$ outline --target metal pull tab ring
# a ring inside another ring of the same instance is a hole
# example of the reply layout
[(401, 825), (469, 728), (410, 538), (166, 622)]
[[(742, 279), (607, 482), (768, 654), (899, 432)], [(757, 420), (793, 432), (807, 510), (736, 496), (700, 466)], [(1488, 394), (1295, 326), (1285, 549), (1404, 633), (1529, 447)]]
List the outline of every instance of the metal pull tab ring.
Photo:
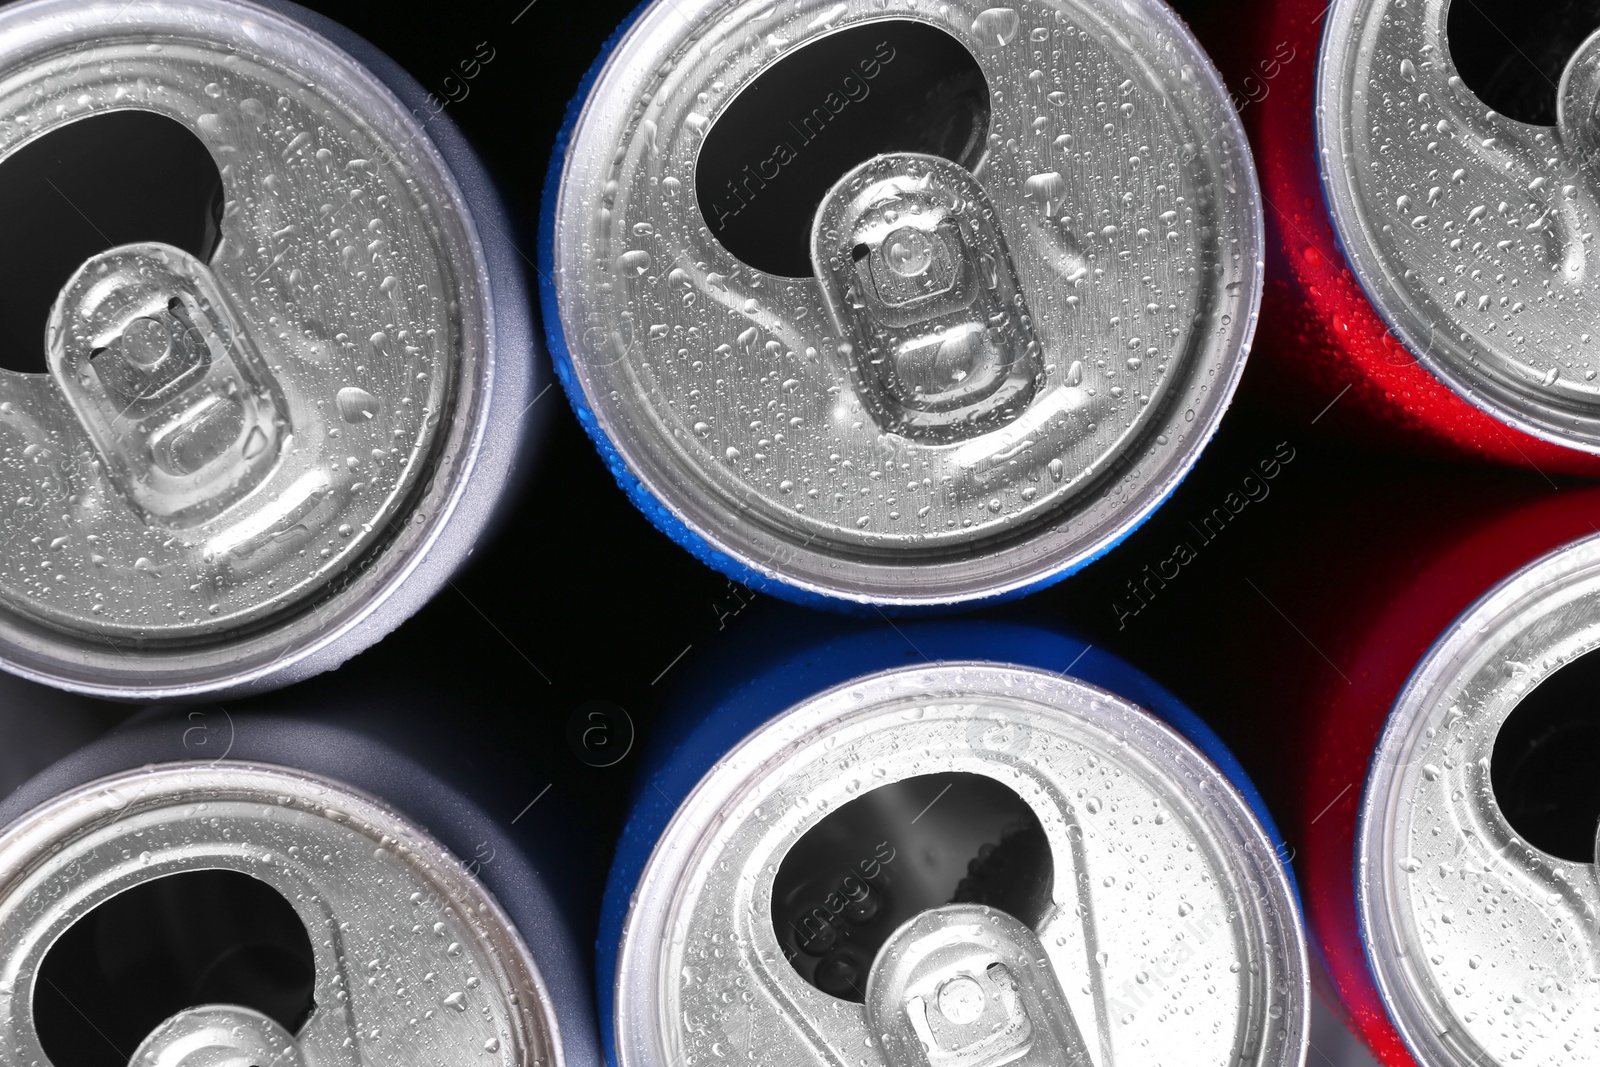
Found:
[(295, 1039), (274, 1020), (249, 1008), (221, 1005), (189, 1009), (172, 1017), (148, 1037), (130, 1059), (130, 1067), (304, 1067), (305, 1060)]
[(184, 251), (164, 244), (139, 244), (114, 249), (91, 258), (69, 281), (54, 307), (47, 332), (48, 360), (54, 377), (86, 430), (110, 479), (146, 520), (182, 527), (210, 519), (257, 487), (271, 470), (289, 433), (287, 406), (278, 385), (229, 306), (209, 267)]
[(881, 948), (868, 980), (866, 1003), (871, 1029), (893, 1067), (1092, 1067), (1093, 1062), (1041, 943), (1031, 929), (1008, 914), (982, 905), (952, 905), (922, 913), (900, 927)]
[(1016, 418), (1032, 399), (1043, 372), (1042, 352), (1015, 268), (988, 195), (969, 170), (930, 154), (895, 153), (878, 156), (852, 170), (832, 188), (816, 214), (812, 236), (813, 266), (843, 341), (839, 350), (853, 361), (853, 377), (862, 403), (884, 430), (931, 443), (965, 440), (995, 430)]

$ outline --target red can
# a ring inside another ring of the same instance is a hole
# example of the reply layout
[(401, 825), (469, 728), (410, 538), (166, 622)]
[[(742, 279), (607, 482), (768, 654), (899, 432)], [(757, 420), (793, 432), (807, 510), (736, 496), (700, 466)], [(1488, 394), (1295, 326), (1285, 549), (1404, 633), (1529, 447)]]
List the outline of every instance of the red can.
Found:
[[(1229, 35), (1245, 24), (1244, 44), (1214, 43), (1258, 155), (1268, 223), (1269, 277), (1248, 388), (1275, 405), (1368, 440), (1438, 455), (1465, 456), (1557, 474), (1600, 474), (1600, 337), (1586, 311), (1589, 219), (1600, 212), (1585, 123), (1548, 126), (1513, 120), (1484, 106), (1479, 91), (1498, 101), (1510, 90), (1495, 84), (1494, 49), (1519, 57), (1490, 16), (1507, 22), (1505, 3), (1447, 4), (1362, 0), (1256, 0), (1251, 18), (1229, 18)], [(1554, 87), (1589, 12), (1567, 11), (1594, 5), (1535, 4), (1517, 16), (1520, 24), (1566, 18), (1545, 31), (1538, 73)], [(1572, 61), (1575, 70), (1591, 57), (1585, 49)]]
[[(1369, 581), (1342, 606), (1341, 638), (1322, 647), (1329, 661), (1304, 684), (1298, 765), (1304, 775), (1290, 820), (1299, 849), (1311, 943), (1318, 946), (1352, 1024), (1385, 1064), (1396, 1067), (1413, 1063), (1395, 1023), (1395, 989), (1386, 993), (1374, 975), (1383, 941), (1394, 939), (1394, 931), (1376, 929), (1361, 907), (1358, 838), (1385, 817), (1375, 776), (1385, 757), (1373, 757), (1385, 730), (1401, 729), (1430, 661), (1478, 623), (1470, 608), (1517, 585), (1518, 572), (1550, 553), (1594, 552), (1594, 536), (1600, 517), (1600, 492), (1578, 491), (1507, 509), (1459, 527), (1445, 544), (1426, 544), (1427, 564), (1416, 567), (1417, 551), (1391, 548), (1371, 566)], [(1594, 861), (1594, 827), (1589, 827), (1589, 865)], [(1546, 849), (1538, 849), (1530, 864), (1546, 864)], [(1529, 942), (1525, 952), (1538, 952), (1540, 945)], [(1524, 669), (1507, 661), (1506, 670)]]
[[(1236, 474), (1178, 498), (1093, 585), (1078, 585), (1056, 611), (1083, 611), (1096, 641), (1122, 654), (1140, 648), (1236, 752), (1278, 818), (1298, 874), (1312, 955), (1322, 963), (1334, 1008), (1387, 1067), (1484, 1067), (1592, 1063), (1600, 1012), (1591, 975), (1600, 970), (1600, 882), (1594, 874), (1600, 814), (1600, 720), (1593, 697), (1600, 684), (1600, 631), (1600, 486), (1558, 489), (1524, 472), (1441, 463), (1367, 464), (1325, 440), (1280, 442), (1263, 433), (1218, 453)], [(1219, 528), (1212, 508), (1254, 490), (1238, 518)], [(1438, 1048), (1452, 1034), (1473, 1038), (1473, 1048)]]

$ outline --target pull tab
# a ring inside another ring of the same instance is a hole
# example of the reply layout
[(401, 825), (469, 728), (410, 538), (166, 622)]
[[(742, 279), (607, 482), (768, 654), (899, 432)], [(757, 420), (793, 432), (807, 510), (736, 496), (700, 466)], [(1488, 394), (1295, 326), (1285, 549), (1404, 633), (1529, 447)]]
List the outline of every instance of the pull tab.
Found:
[(1030, 928), (1006, 913), (981, 905), (951, 905), (921, 913), (901, 926), (880, 949), (868, 980), (866, 999), (869, 1025), (892, 1066), (909, 1067), (1093, 1067), (1091, 1058), (1040, 941)]
[(150, 243), (115, 248), (90, 259), (67, 283), (51, 314), (47, 334), (48, 357), (53, 376), (88, 433), (113, 484), (146, 521), (177, 527), (203, 523), (243, 497), (266, 478), (290, 432), (277, 384), (233, 316), (209, 268), (190, 254), (168, 245)]
[(297, 1042), (273, 1019), (248, 1008), (218, 1005), (188, 1009), (163, 1022), (141, 1045), (129, 1061), (130, 1067), (305, 1067), (305, 1062)]
[(975, 177), (959, 165), (935, 156), (898, 153), (875, 157), (847, 174), (825, 197), (812, 226), (812, 260), (830, 310), (854, 363), (854, 376), (861, 401), (884, 430), (929, 443), (955, 442), (990, 432), (1014, 420), (1032, 400), (1043, 372), (1042, 350), (991, 201)]

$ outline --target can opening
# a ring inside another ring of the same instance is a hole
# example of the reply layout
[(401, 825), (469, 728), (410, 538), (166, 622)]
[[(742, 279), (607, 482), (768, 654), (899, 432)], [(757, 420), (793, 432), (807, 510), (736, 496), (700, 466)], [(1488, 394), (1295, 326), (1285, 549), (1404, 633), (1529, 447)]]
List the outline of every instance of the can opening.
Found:
[(1600, 652), (1591, 652), (1568, 664), (1540, 683), (1509, 715), (1496, 738), (1491, 763), (1491, 778), (1495, 799), (1513, 830), (1535, 848), (1568, 861), (1596, 863), (1596, 835), (1600, 822), (1600, 741)]
[(0, 368), (25, 373), (46, 373), (45, 330), (50, 311), (68, 280), (89, 258), (120, 245), (156, 241), (180, 248), (208, 262), (217, 243), (225, 195), (220, 173), (208, 149), (191, 130), (174, 120), (148, 111), (124, 110), (73, 121), (29, 143), (0, 162), (0, 224), (4, 225), (9, 255), (0, 258)]
[(1530, 4), (1523, 0), (1451, 0), (1446, 30), (1449, 52), (1464, 83), (1488, 107), (1517, 121), (1553, 127), (1557, 120), (1558, 87), (1567, 66), (1581, 44), (1600, 27), (1600, 8), (1590, 0), (1545, 0)]
[(274, 889), (249, 875), (224, 869), (173, 874), (139, 885), (103, 902), (60, 937), (42, 961), (32, 1004), (41, 1044), (54, 1067), (126, 1067), (134, 1051), (155, 1028), (178, 1012), (201, 1005), (224, 1004), (251, 1008), (271, 1017), (291, 1033), (297, 1033), (312, 1013), (315, 969), (311, 941), (294, 907)]
[(825, 817), (792, 847), (779, 867), (773, 890), (772, 918), (775, 932), (789, 961), (807, 982), (833, 997), (864, 1003), (867, 977), (879, 949), (900, 926), (923, 911), (953, 903), (981, 903), (1006, 912), (1029, 926), (1038, 926), (1052, 903), (1053, 863), (1049, 842), (1035, 813), (1020, 796), (994, 779), (974, 774), (953, 772), (915, 777), (864, 793)]
[(710, 232), (736, 257), (751, 267), (782, 277), (811, 277), (810, 236), (812, 220), (824, 196), (847, 172), (875, 156), (891, 152), (919, 152), (941, 156), (975, 170), (984, 152), (990, 113), (989, 87), (974, 57), (958, 40), (937, 27), (905, 20), (883, 20), (844, 29), (799, 48), (762, 73), (732, 101), (710, 129), (696, 163), (697, 198)]

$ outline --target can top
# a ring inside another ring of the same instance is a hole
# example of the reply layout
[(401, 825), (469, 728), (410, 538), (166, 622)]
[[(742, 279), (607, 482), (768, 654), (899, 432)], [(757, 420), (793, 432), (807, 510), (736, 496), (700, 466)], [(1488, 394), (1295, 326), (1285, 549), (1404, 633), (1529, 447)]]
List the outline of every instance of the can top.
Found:
[[(0, 370), (0, 500), (5, 500), (6, 566), (0, 576), (0, 655), (38, 677), (95, 667), (115, 674), (129, 649), (178, 649), (180, 683), (281, 658), (287, 647), (349, 620), (325, 604), (336, 593), (353, 603), (389, 583), (433, 529), (424, 519), (446, 510), (492, 356), (485, 261), (462, 193), (429, 136), (393, 92), (346, 53), (288, 17), (240, 0), (139, 0), (120, 6), (77, 0), (35, 0), (0, 12), (0, 169), (42, 166), (61, 139), (129, 114), (164, 118), (214, 166), (219, 184), (209, 250), (138, 238), (95, 254), (65, 283), (41, 339), (40, 373)], [(161, 172), (161, 144), (88, 141), (119, 158), (62, 156), (81, 173)], [(102, 218), (90, 224), (117, 234), (142, 222)]]
[(1369, 298), (1417, 360), (1461, 397), (1512, 426), (1561, 445), (1600, 453), (1600, 298), (1588, 269), (1591, 236), (1600, 217), (1600, 160), (1593, 149), (1600, 135), (1600, 40), (1592, 38), (1574, 55), (1562, 79), (1556, 125), (1534, 125), (1494, 112), (1464, 83), (1448, 42), (1450, 4), (1381, 0), (1336, 0), (1329, 15), (1319, 70), (1317, 121), (1325, 188), (1341, 241)]
[[(1419, 1062), (1444, 1065), (1535, 1063), (1556, 1065), (1592, 1062), (1600, 1011), (1595, 989), (1600, 943), (1594, 920), (1600, 901), (1594, 866), (1599, 806), (1578, 795), (1591, 792), (1596, 733), (1591, 672), (1574, 691), (1559, 675), (1600, 666), (1584, 658), (1600, 647), (1600, 537), (1588, 537), (1544, 557), (1493, 589), (1444, 634), (1401, 693), (1373, 758), (1357, 831), (1359, 911), (1369, 960), (1391, 1017)], [(1548, 836), (1551, 816), (1573, 822), (1564, 842)]]
[(1074, 680), (1032, 669), (972, 663), (896, 670), (869, 676), (812, 698), (770, 721), (720, 760), (676, 812), (644, 868), (624, 926), (616, 979), (616, 1056), (622, 1067), (650, 1067), (748, 1053), (776, 1063), (896, 1065), (1226, 1062), (1289, 1065), (1303, 1062), (1308, 1009), (1306, 958), (1295, 900), (1277, 855), (1244, 801), (1219, 772), (1175, 732), (1121, 699)]
[(774, 579), (817, 595), (881, 603), (946, 603), (1026, 589), (1081, 565), (1116, 542), (1171, 491), (1202, 449), (1231, 397), (1257, 317), (1262, 260), (1259, 194), (1246, 140), (1219, 78), (1184, 26), (1158, 0), (1053, 0), (1001, 8), (979, 0), (914, 0), (888, 9), (872, 0), (691, 0), (648, 7), (615, 46), (575, 123), (548, 225), (554, 298), (571, 370), (567, 383), (606, 447), (667, 511), (656, 519), (717, 551), (753, 580)]
[[(119, 1048), (126, 1062), (168, 1067), (226, 1064), (359, 1064), (424, 1060), (444, 1064), (560, 1065), (563, 1061), (550, 998), (530, 953), (499, 907), (469, 870), (431, 838), (382, 804), (332, 780), (261, 764), (222, 761), (208, 764), (170, 764), (109, 777), (64, 794), (0, 831), (0, 934), (8, 947), (0, 987), (0, 1019), (7, 1037), (7, 1056), (47, 1065), (63, 1036), (44, 1003), (63, 971), (49, 957), (70, 951), (76, 930), (98, 921), (89, 943), (116, 958), (100, 968), (116, 982), (118, 969), (138, 960), (139, 924), (128, 904), (151, 890), (168, 892), (165, 907), (140, 915), (200, 954), (182, 963), (200, 976), (194, 989), (156, 990), (169, 976), (155, 967), (130, 980), (141, 985), (118, 1022), (152, 1003), (179, 1009), (171, 1017), (142, 1020), (149, 1029), (138, 1050)], [(236, 945), (207, 933), (237, 909), (215, 894), (184, 895), (179, 883), (225, 872), (292, 912), (309, 963), (309, 1011), (287, 1012), (282, 988), (293, 952), (264, 953), (269, 914), (259, 907), (243, 909), (255, 935)], [(194, 903), (194, 910), (172, 915), (172, 903)], [(122, 905), (121, 922), (99, 918)]]

